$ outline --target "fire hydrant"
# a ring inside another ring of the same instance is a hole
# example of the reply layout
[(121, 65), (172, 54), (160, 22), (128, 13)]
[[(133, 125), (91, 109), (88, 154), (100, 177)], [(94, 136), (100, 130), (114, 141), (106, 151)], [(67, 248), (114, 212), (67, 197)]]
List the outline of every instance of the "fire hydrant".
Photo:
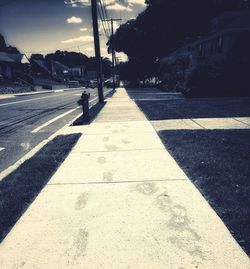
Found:
[(90, 93), (88, 93), (85, 91), (84, 91), (81, 96), (81, 98), (78, 102), (78, 104), (82, 106), (83, 112), (83, 117), (84, 121), (90, 121), (89, 108), (89, 103)]

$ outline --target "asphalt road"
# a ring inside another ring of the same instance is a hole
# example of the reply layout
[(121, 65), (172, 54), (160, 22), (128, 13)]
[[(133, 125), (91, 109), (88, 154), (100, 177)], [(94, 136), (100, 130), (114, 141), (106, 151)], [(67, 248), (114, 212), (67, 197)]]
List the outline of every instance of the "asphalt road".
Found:
[[(77, 108), (78, 106), (77, 102), (80, 98), (80, 96), (84, 89), (82, 87), (81, 89), (52, 93), (41, 94), (37, 95), (21, 96), (4, 99), (0, 99), (0, 172), (1, 172), (13, 164), (33, 148), (61, 128), (71, 120), (81, 113), (81, 108)], [(89, 91), (91, 95), (90, 100), (90, 106), (98, 102), (98, 96), (97, 89), (90, 89)], [(107, 93), (109, 90), (105, 90)]]

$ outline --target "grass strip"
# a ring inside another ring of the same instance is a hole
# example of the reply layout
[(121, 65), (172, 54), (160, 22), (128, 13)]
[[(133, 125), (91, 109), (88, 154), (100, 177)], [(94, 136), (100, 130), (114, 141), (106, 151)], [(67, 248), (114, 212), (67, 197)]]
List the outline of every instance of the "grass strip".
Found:
[(65, 159), (81, 135), (82, 134), (73, 134), (69, 135), (60, 135), (56, 137), (42, 148), (42, 149), (31, 158), (25, 162), (12, 173), (4, 178), (0, 183), (0, 242), (3, 240), (18, 220), (41, 191), (61, 164)]
[(235, 238), (248, 255), (250, 255), (250, 232), (249, 227), (250, 205), (250, 185), (249, 181), (250, 171), (250, 130), (180, 130), (176, 131), (163, 131), (159, 132), (160, 137), (168, 150), (188, 176), (201, 192), (226, 225)]

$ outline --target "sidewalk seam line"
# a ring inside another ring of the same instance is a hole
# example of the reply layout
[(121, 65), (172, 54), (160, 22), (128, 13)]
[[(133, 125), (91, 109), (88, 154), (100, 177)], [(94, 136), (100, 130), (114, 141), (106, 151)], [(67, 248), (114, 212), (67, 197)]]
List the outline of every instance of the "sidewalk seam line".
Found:
[(235, 120), (241, 123), (250, 127), (250, 124), (248, 124), (236, 118), (232, 118)]
[(164, 182), (181, 181), (189, 181), (188, 178), (184, 178), (180, 179), (171, 179), (153, 180), (141, 180), (135, 181), (137, 180), (131, 181), (122, 181), (104, 182), (82, 182), (64, 183), (50, 183), (46, 184), (46, 186), (50, 186), (73, 185), (94, 185), (111, 184), (123, 184), (134, 183), (138, 183), (145, 182), (143, 183), (152, 182)]
[(151, 148), (147, 149), (136, 149), (120, 150), (110, 151), (106, 150), (98, 151), (74, 151), (74, 150), (73, 148), (72, 153), (80, 154), (82, 153), (86, 154), (84, 153), (95, 153), (110, 152), (124, 152), (139, 151), (166, 151), (165, 147), (163, 148), (155, 148), (149, 149)]

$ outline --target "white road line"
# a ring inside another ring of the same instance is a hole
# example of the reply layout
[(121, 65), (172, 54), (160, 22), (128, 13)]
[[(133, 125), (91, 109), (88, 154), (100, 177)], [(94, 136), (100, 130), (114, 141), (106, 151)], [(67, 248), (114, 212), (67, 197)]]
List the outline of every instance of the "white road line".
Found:
[[(81, 112), (72, 120), (60, 129), (53, 134), (48, 138), (44, 140), (34, 147), (32, 150), (27, 153), (12, 165), (8, 167), (8, 168), (1, 172), (0, 173), (0, 181), (15, 170), (25, 161), (29, 159), (33, 156), (44, 146), (48, 143), (54, 138), (58, 135), (60, 135), (63, 131), (65, 129), (69, 126), (78, 118), (82, 115), (82, 112)], [(99, 98), (95, 98), (91, 100), (91, 102), (96, 100)], [(112, 91), (106, 91), (105, 94), (110, 92)], [(94, 107), (94, 104), (90, 106), (90, 109), (93, 105)]]
[[(46, 127), (52, 123), (65, 116), (73, 112), (79, 108), (81, 107), (79, 106), (75, 108), (60, 115), (54, 118), (43, 124), (31, 131), (31, 133), (36, 133), (38, 132), (45, 127)], [(90, 104), (91, 103), (97, 100), (99, 98), (92, 98), (94, 99), (90, 100)]]
[(5, 148), (4, 147), (0, 147), (0, 151), (3, 151)]
[(43, 124), (31, 131), (31, 133), (36, 133), (38, 132), (45, 127), (46, 127), (52, 123), (65, 116), (73, 112), (79, 108), (80, 108), (79, 106), (66, 112), (54, 118)]
[[(2, 104), (0, 104), (0, 108), (1, 107), (13, 104), (28, 102), (39, 100), (48, 98), (57, 97), (59, 96), (56, 94), (55, 95), (51, 95), (49, 96), (36, 98), (25, 100), (11, 102)], [(69, 92), (68, 92), (64, 94), (69, 94)]]
[(80, 113), (72, 120), (48, 138), (44, 140), (37, 145), (30, 151), (27, 153), (12, 165), (10, 166), (6, 169), (1, 172), (0, 173), (0, 181), (2, 181), (2, 179), (11, 173), (19, 167), (25, 161), (29, 159), (33, 156), (44, 146), (52, 140), (58, 135), (60, 135), (63, 131), (65, 129), (77, 119), (83, 113)]

